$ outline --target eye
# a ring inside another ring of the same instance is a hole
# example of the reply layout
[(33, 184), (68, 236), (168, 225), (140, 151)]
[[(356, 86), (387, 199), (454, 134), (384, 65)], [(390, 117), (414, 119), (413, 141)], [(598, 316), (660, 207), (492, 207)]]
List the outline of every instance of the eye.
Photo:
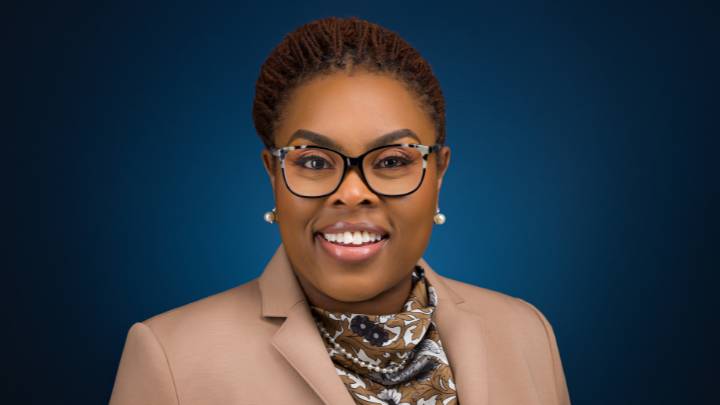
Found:
[(409, 163), (409, 160), (401, 156), (390, 156), (384, 158), (377, 162), (376, 167), (379, 168), (393, 168), (403, 166)]
[(295, 163), (300, 166), (307, 169), (314, 170), (319, 170), (328, 169), (332, 168), (332, 164), (328, 161), (322, 157), (314, 155), (304, 156), (298, 159)]

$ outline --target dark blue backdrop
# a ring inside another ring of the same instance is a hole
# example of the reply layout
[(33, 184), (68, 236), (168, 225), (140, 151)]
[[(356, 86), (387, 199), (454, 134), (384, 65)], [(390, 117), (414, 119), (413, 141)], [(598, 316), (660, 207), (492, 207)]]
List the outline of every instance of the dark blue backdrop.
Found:
[(4, 171), (11, 174), (3, 199), (10, 204), (9, 258), (4, 311), (10, 352), (2, 375), (11, 399), (25, 403), (105, 403), (109, 396), (127, 330), (134, 322), (256, 278), (280, 241), (277, 229), (261, 219), (274, 202), (260, 159), (261, 146), (251, 122), (251, 106), (259, 65), (284, 34), (309, 20), (330, 15), (363, 17), (397, 31), (429, 59), (447, 98), (447, 133), (453, 156), (439, 202), (449, 221), (435, 230), (425, 257), (441, 274), (523, 298), (541, 308), (554, 327), (574, 404), (643, 403), (686, 403), (701, 396), (711, 377), (701, 371), (710, 316), (709, 270), (718, 270), (708, 225), (719, 186), (710, 161), (715, 154), (717, 63), (717, 10), (701, 3), (565, 3), (514, 2), (503, 5), (441, 2), (314, 3), (266, 2), (261, 5), (191, 2), (159, 5), (121, 1), (16, 5), (2, 17), (9, 96)]

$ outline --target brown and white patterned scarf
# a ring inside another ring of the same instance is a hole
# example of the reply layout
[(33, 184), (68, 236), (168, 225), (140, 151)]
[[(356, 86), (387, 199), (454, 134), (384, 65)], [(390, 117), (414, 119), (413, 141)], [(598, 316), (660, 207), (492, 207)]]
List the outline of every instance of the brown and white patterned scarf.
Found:
[(423, 267), (416, 266), (413, 272), (413, 287), (401, 313), (381, 315), (370, 315), (350, 313), (330, 312), (315, 306), (310, 306), (338, 374), (357, 404), (412, 405), (458, 405), (453, 376), (436, 327), (432, 317), (438, 301), (436, 291), (426, 280)]

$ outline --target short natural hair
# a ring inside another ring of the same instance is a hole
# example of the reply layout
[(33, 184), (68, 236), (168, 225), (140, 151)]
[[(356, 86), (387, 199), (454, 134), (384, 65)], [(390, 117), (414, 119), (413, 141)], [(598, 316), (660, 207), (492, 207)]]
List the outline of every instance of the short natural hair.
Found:
[(329, 17), (312, 21), (287, 34), (273, 50), (263, 64), (256, 82), (253, 106), (253, 120), (257, 132), (266, 147), (274, 147), (274, 133), (282, 116), (282, 110), (293, 89), (314, 77), (359, 66), (371, 72), (386, 73), (401, 81), (416, 95), (421, 106), (429, 113), (435, 124), (436, 143), (445, 144), (445, 102), (439, 83), (426, 60), (411, 46), (397, 34), (381, 26), (356, 17), (343, 18)]

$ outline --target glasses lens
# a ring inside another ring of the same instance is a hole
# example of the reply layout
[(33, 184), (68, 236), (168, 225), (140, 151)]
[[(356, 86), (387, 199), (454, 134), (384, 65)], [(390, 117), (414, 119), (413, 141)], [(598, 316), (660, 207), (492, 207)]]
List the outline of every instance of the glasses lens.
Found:
[(364, 158), (363, 167), (367, 181), (377, 193), (388, 195), (399, 195), (408, 193), (416, 189), (422, 180), (423, 170), (423, 157), (419, 149), (413, 147), (399, 146), (390, 146), (374, 151)]
[(285, 177), (289, 187), (294, 193), (309, 197), (325, 195), (330, 192), (337, 186), (343, 171), (343, 158), (338, 154), (329, 150), (310, 148), (298, 149), (289, 151), (285, 158)]

